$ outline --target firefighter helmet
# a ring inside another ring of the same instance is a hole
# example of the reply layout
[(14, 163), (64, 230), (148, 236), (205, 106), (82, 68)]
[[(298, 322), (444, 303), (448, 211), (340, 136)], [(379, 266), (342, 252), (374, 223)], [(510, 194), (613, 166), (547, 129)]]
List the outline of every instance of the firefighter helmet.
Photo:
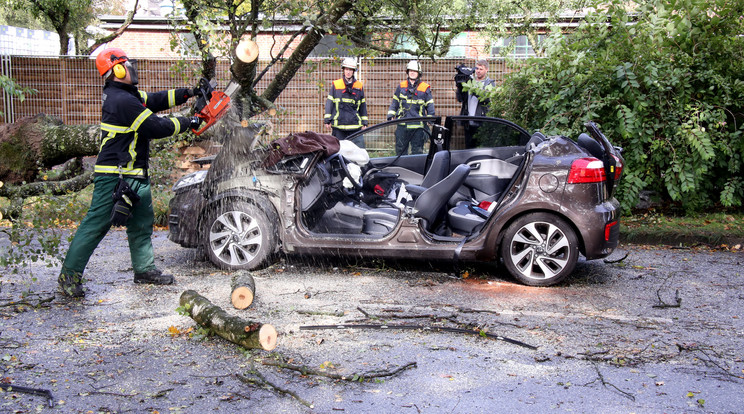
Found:
[(410, 60), (406, 67), (406, 72), (407, 72), (411, 70), (418, 72), (420, 76), (422, 73), (421, 67), (420, 63), (416, 60)]
[(122, 49), (116, 48), (108, 48), (103, 51), (97, 55), (96, 60), (96, 66), (101, 76), (105, 76), (109, 71), (117, 65), (123, 63), (128, 60), (126, 53)]
[(357, 64), (356, 59), (355, 59), (351, 57), (348, 57), (343, 59), (341, 66), (343, 68), (348, 68), (356, 71), (357, 69)]

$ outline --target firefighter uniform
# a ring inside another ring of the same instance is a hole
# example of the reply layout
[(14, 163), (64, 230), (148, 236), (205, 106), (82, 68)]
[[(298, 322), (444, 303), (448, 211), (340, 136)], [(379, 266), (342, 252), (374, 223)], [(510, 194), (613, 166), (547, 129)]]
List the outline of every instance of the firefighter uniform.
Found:
[[(95, 167), (94, 190), (90, 208), (80, 225), (70, 246), (62, 266), (60, 277), (60, 286), (74, 286), (82, 284), (82, 275), (92, 253), (111, 227), (110, 221), (114, 202), (112, 195), (121, 176), (140, 197), (140, 202), (133, 208), (126, 226), (131, 259), (136, 281), (137, 274), (146, 274), (155, 270), (153, 250), (151, 241), (154, 219), (150, 184), (148, 176), (150, 140), (175, 135), (189, 129), (192, 119), (184, 117), (159, 117), (153, 113), (184, 103), (194, 93), (187, 89), (177, 89), (148, 94), (139, 91), (135, 85), (107, 80), (103, 89), (103, 100), (101, 124), (101, 143)], [(82, 296), (82, 291), (66, 292), (71, 296)]]
[[(324, 123), (332, 125), (332, 135), (339, 139), (345, 139), (353, 133), (358, 131), (364, 126), (368, 126), (368, 115), (362, 82), (359, 81), (352, 77), (350, 82), (347, 83), (343, 78), (338, 79), (333, 82), (326, 101), (325, 108)], [(358, 137), (351, 141), (361, 148), (365, 147), (363, 137)]]
[[(435, 116), (435, 107), (430, 85), (423, 81), (412, 82), (405, 80), (400, 83), (395, 92), (387, 114), (387, 119)], [(411, 153), (414, 154), (423, 153), (423, 146), (426, 135), (425, 130), (425, 124), (421, 121), (416, 122), (404, 123), (399, 124), (396, 130), (396, 155), (404, 155), (408, 154), (408, 148), (410, 143)]]

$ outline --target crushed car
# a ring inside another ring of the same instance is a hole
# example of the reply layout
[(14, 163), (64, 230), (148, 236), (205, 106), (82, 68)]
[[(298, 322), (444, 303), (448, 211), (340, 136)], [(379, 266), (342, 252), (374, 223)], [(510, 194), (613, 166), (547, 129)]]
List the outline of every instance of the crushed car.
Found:
[[(605, 258), (618, 246), (620, 209), (615, 193), (624, 166), (620, 148), (614, 147), (594, 122), (587, 123), (585, 132), (576, 137), (533, 135), (509, 120), (486, 117), (452, 116), (388, 121), (359, 131), (369, 148), (376, 143), (394, 141), (395, 131), (402, 122), (424, 122), (428, 138), (425, 153), (397, 156), (369, 157), (368, 152), (345, 140), (340, 142), (330, 135), (310, 133), (296, 134), (261, 145), (262, 126), (253, 124), (232, 136), (215, 156), (208, 158), (209, 168), (182, 177), (173, 188), (174, 195), (170, 202), (169, 239), (185, 247), (203, 247), (212, 263), (223, 269), (255, 269), (273, 263), (279, 253), (307, 255), (331, 255), (372, 258), (498, 262), (519, 282), (536, 287), (558, 284), (572, 273), (581, 253), (587, 260)], [(473, 148), (465, 148), (464, 127), (477, 125)]]

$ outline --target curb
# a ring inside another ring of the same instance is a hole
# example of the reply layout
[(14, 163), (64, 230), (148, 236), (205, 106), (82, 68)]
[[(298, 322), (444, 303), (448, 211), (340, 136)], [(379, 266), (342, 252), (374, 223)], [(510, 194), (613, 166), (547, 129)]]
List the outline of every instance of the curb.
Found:
[(714, 247), (744, 245), (744, 237), (713, 233), (705, 234), (656, 233), (650, 233), (639, 231), (640, 232), (624, 233), (620, 233), (620, 243), (644, 244), (674, 246), (683, 246), (687, 247), (703, 245)]

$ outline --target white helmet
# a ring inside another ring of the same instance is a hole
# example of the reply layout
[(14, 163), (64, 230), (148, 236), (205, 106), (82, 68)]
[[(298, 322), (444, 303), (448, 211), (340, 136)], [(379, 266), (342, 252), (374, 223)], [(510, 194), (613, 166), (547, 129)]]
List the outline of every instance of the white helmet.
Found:
[(422, 73), (421, 66), (417, 60), (413, 60), (409, 61), (406, 67), (406, 73), (410, 70), (416, 71), (420, 74)]
[(341, 66), (343, 68), (349, 68), (355, 70), (357, 70), (357, 64), (356, 59), (351, 57), (348, 57), (343, 59)]

